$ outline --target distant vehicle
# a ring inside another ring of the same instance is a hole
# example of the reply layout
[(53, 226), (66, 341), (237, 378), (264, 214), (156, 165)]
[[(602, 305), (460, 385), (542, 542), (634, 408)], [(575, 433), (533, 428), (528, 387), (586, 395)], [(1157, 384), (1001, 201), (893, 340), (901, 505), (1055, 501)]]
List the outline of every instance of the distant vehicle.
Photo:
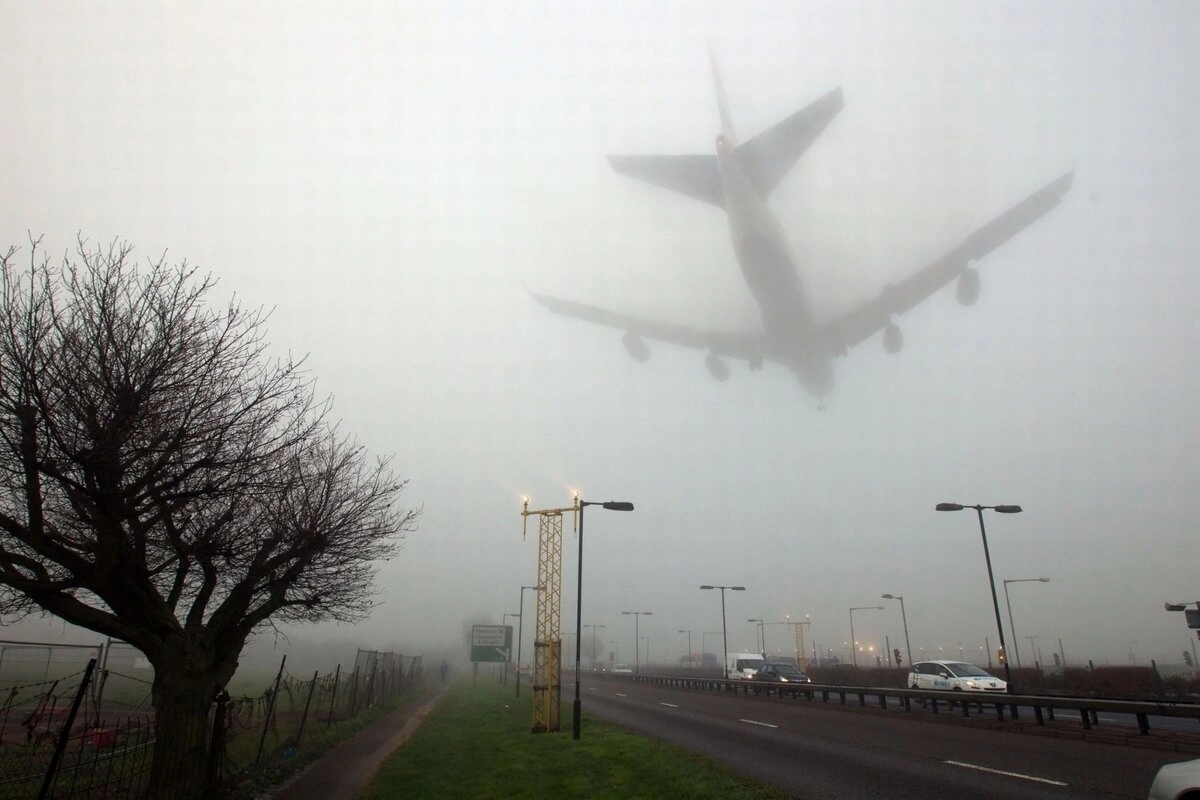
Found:
[(701, 668), (707, 668), (720, 669), (720, 659), (713, 653), (704, 652), (701, 656)]
[(766, 663), (757, 669), (752, 680), (762, 682), (791, 683), (812, 683), (811, 678), (792, 665), (779, 663)]
[(632, 674), (633, 672), (632, 668), (627, 664), (618, 663), (613, 667), (612, 672), (615, 674)]
[(950, 661), (924, 661), (913, 664), (907, 680), (908, 686), (913, 689), (1004, 693), (1007, 689), (1006, 681), (995, 677), (975, 665), (964, 662)]
[(756, 670), (767, 662), (762, 655), (751, 653), (728, 653), (726, 670), (728, 680), (748, 680), (753, 679)]
[(1194, 800), (1200, 796), (1200, 759), (1164, 765), (1155, 776), (1149, 791), (1149, 800)]

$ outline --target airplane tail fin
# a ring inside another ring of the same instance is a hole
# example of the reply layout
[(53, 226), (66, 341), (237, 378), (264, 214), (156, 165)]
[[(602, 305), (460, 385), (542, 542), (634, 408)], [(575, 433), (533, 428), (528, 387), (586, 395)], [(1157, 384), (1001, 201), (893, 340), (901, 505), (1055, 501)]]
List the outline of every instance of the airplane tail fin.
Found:
[(711, 66), (723, 135), (736, 147), (737, 139), (729, 110), (728, 102), (720, 72), (712, 47), (709, 44), (709, 53)]

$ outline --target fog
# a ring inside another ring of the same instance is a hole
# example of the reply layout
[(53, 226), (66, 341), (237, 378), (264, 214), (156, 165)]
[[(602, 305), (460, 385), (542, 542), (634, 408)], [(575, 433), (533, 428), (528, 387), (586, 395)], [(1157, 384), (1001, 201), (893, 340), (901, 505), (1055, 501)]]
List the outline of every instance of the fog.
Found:
[[(1021, 504), (1025, 513), (985, 517), (1002, 611), (1002, 579), (1050, 577), (1009, 587), (1022, 661), (1031, 635), (1048, 660), (1060, 637), (1069, 663), (1179, 663), (1193, 636), (1163, 601), (1195, 601), (1200, 350), (1197, 207), (1200, 7), (1191, 4), (1001, 3), (426, 3), (100, 4), (22, 2), (1, 9), (0, 243), (26, 246), (29, 231), (56, 254), (71, 250), (77, 232), (93, 241), (129, 240), (143, 258), (186, 259), (219, 278), (218, 297), (273, 309), (268, 334), (278, 352), (303, 354), (343, 425), (411, 481), (402, 500), (425, 511), (399, 558), (379, 567), (378, 613), (357, 626), (298, 627), (292, 643), (331, 641), (408, 653), (447, 648), (466, 656), (465, 621), (499, 621), (536, 577), (536, 522), (522, 538), (521, 496), (537, 508), (569, 506), (572, 488), (589, 500), (631, 500), (634, 513), (587, 510), (582, 620), (632, 662), (635, 609), (654, 660), (674, 659), (721, 625), (720, 597), (700, 584), (745, 585), (726, 597), (730, 650), (755, 650), (754, 619), (812, 619), (806, 640), (845, 658), (850, 606), (886, 606), (853, 614), (860, 644), (904, 646), (900, 607), (880, 594), (904, 595), (913, 656), (976, 654), (998, 640), (975, 513), (935, 513), (937, 502)], [(608, 153), (711, 153), (719, 126), (706, 48), (717, 54), (738, 132), (744, 140), (840, 85), (846, 107), (772, 196), (816, 306), (833, 316), (919, 268), (1013, 203), (1073, 167), (1075, 184), (1057, 209), (979, 263), (984, 289), (975, 307), (958, 306), (949, 286), (901, 318), (906, 349), (889, 357), (876, 335), (836, 362), (837, 382), (823, 412), (784, 367), (735, 365), (728, 383), (711, 380), (700, 353), (655, 343), (646, 365), (629, 358), (617, 332), (549, 314), (530, 299), (531, 290), (689, 325), (754, 330), (758, 312), (735, 263), (722, 210), (613, 174)], [(576, 539), (564, 540), (563, 631), (574, 630)], [(59, 623), (33, 620), (27, 636), (68, 636)], [(783, 626), (769, 626), (767, 650), (792, 649)], [(525, 649), (532, 636), (532, 601), (526, 592)]]

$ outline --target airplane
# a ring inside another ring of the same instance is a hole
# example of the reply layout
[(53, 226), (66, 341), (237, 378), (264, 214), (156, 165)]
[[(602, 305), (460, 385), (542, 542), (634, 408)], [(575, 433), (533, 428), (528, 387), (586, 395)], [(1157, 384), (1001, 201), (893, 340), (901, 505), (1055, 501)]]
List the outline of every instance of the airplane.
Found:
[(957, 246), (904, 280), (884, 287), (876, 298), (831, 319), (821, 320), (814, 314), (780, 220), (767, 202), (770, 194), (843, 108), (842, 89), (834, 89), (770, 128), (741, 144), (736, 138), (717, 62), (709, 51), (721, 126), (713, 154), (608, 156), (613, 170), (724, 208), (736, 260), (761, 313), (762, 332), (746, 333), (703, 329), (618, 313), (582, 303), (534, 293), (534, 299), (552, 312), (623, 331), (622, 343), (633, 358), (644, 363), (650, 356), (647, 338), (707, 352), (705, 363), (713, 378), (725, 382), (731, 374), (726, 359), (745, 361), (754, 372), (766, 361), (777, 362), (794, 373), (805, 390), (819, 399), (821, 409), (834, 384), (834, 359), (881, 331), (884, 350), (893, 355), (903, 348), (902, 332), (894, 320), (954, 280), (958, 303), (971, 306), (979, 297), (982, 282), (974, 264), (1056, 207), (1071, 186), (1074, 170), (1068, 171), (965, 237)]

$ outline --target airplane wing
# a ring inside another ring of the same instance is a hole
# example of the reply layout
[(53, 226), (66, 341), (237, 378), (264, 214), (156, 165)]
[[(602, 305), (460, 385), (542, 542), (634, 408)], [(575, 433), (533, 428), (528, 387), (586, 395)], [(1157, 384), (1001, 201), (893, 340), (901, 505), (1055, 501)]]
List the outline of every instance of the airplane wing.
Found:
[(681, 325), (628, 315), (621, 314), (590, 305), (539, 294), (532, 294), (535, 300), (552, 312), (623, 331), (630, 335), (707, 351), (716, 355), (749, 362), (754, 366), (761, 365), (764, 353), (764, 336), (697, 329)]
[(641, 155), (626, 156), (609, 156), (608, 160), (613, 169), (620, 173), (646, 181), (664, 188), (682, 193), (723, 208), (724, 196), (716, 155), (669, 155), (663, 156)]
[(971, 234), (957, 247), (905, 280), (884, 288), (879, 297), (833, 320), (825, 326), (825, 332), (836, 351), (841, 352), (860, 343), (888, 325), (892, 316), (904, 313), (965, 272), (972, 261), (976, 261), (1015, 236), (1058, 205), (1062, 197), (1072, 186), (1073, 170), (1056, 179)]
[(769, 196), (797, 161), (821, 134), (843, 107), (842, 90), (838, 88), (827, 93), (809, 105), (739, 146), (737, 152), (748, 173), (763, 197)]

